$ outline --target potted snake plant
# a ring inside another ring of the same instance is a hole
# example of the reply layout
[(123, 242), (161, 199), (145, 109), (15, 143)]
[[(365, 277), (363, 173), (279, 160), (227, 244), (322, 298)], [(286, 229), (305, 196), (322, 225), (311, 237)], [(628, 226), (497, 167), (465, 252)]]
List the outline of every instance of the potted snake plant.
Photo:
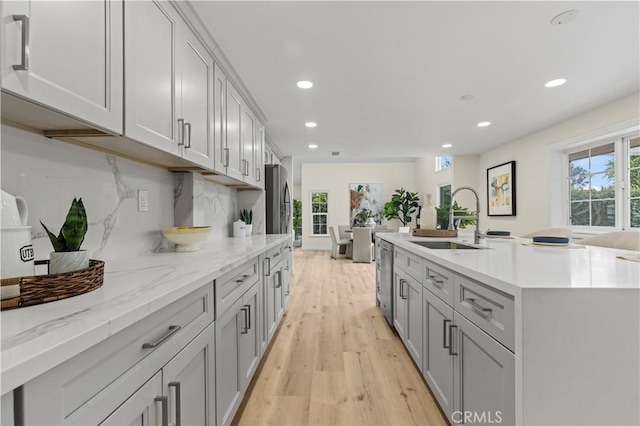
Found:
[(251, 236), (252, 234), (252, 211), (250, 208), (249, 210), (243, 209), (240, 213), (240, 220), (244, 222), (245, 222), (245, 235), (247, 236)]
[(49, 269), (49, 274), (57, 274), (82, 269), (89, 267), (89, 254), (87, 250), (80, 249), (88, 228), (86, 212), (81, 198), (79, 199), (74, 198), (63, 225), (58, 235), (53, 234), (42, 222), (40, 222), (47, 233), (54, 249), (50, 254)]

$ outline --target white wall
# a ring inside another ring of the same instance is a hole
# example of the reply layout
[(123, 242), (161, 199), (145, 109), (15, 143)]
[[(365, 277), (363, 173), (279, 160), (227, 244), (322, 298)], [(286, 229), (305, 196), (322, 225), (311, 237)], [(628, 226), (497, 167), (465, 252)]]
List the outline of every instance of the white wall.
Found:
[[(416, 165), (413, 161), (402, 163), (354, 163), (332, 164), (302, 164), (301, 197), (302, 202), (303, 238), (302, 248), (308, 250), (329, 250), (331, 246), (331, 237), (311, 237), (310, 218), (310, 191), (329, 191), (329, 226), (348, 225), (350, 220), (350, 206), (349, 183), (381, 183), (382, 203), (389, 201), (394, 191), (402, 187), (412, 192), (417, 192), (418, 188), (416, 182)], [(394, 222), (389, 225), (397, 227), (399, 223)]]
[[(550, 191), (560, 191), (561, 188), (552, 187), (550, 183), (550, 169), (551, 165), (548, 145), (589, 133), (640, 116), (640, 97), (638, 92), (597, 108), (480, 155), (478, 163), (478, 182), (480, 182), (482, 215), (481, 220), (483, 230), (490, 228), (496, 230), (507, 230), (516, 235), (522, 235), (531, 231), (552, 226), (567, 226), (556, 219), (551, 219), (552, 206), (550, 202)], [(512, 160), (516, 160), (516, 199), (517, 217), (488, 217), (486, 212), (487, 198), (486, 169)]]
[[(478, 180), (478, 156), (456, 156), (453, 158), (452, 177), (452, 191), (462, 186), (468, 186), (476, 190), (480, 196), (483, 186)], [(476, 211), (476, 199), (470, 191), (462, 191), (455, 195), (454, 199), (460, 207), (465, 207), (472, 211)], [(479, 209), (483, 210), (482, 203)]]

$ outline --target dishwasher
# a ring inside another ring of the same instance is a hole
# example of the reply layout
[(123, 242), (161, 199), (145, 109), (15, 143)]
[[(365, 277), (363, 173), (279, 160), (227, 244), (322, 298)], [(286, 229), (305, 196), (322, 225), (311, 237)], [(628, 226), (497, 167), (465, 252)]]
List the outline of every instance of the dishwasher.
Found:
[(392, 326), (393, 316), (392, 292), (393, 278), (393, 244), (378, 238), (379, 249), (379, 259), (377, 259), (377, 275), (376, 290), (377, 304), (383, 311), (385, 317), (390, 325)]

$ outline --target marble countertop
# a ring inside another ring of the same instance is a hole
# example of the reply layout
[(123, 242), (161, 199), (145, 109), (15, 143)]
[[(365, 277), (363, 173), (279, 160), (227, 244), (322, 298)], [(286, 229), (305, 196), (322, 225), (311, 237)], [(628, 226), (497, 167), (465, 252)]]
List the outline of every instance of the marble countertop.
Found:
[(486, 249), (470, 250), (432, 250), (412, 243), (412, 241), (455, 241), (474, 246), (472, 233), (462, 234), (457, 238), (437, 238), (415, 237), (410, 234), (380, 233), (378, 237), (454, 271), (492, 286), (513, 295), (517, 295), (527, 289), (584, 289), (588, 288), (609, 289), (640, 289), (640, 263), (615, 257), (629, 251), (589, 246), (580, 246), (579, 242), (575, 243), (576, 248), (523, 245), (527, 243), (531, 243), (531, 239), (515, 238), (511, 239), (489, 238), (481, 240), (480, 246)]
[(151, 253), (137, 257), (106, 262), (104, 282), (102, 287), (90, 293), (55, 302), (0, 312), (1, 336), (0, 374), (2, 395), (32, 379), (175, 301), (269, 249), (290, 239), (291, 235), (255, 235), (251, 237), (222, 239), (205, 243), (199, 252), (183, 253)]

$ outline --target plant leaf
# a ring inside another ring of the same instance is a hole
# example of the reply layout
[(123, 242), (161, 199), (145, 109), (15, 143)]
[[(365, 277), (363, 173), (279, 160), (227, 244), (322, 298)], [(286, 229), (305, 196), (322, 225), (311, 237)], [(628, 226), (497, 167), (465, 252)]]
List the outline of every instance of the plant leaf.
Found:
[(86, 213), (84, 206), (81, 199), (77, 200), (74, 198), (62, 228), (61, 233), (66, 242), (66, 251), (78, 251), (84, 239), (88, 227)]
[(65, 247), (64, 240), (60, 241), (54, 234), (50, 232), (46, 226), (40, 221), (41, 224), (47, 233), (55, 252), (58, 252), (65, 251)]

